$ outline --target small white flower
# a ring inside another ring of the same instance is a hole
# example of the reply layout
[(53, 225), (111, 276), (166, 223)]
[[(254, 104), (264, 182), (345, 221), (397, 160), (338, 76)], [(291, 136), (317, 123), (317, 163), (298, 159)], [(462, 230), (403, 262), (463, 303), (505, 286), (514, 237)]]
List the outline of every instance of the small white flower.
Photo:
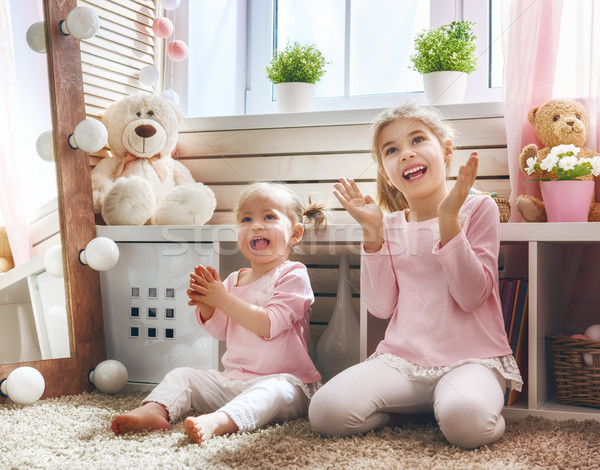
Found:
[(531, 158), (527, 159), (527, 166), (526, 171), (529, 176), (535, 172), (535, 168), (536, 160), (534, 157), (529, 157)]
[(572, 144), (562, 144), (557, 146), (556, 146), (551, 149), (551, 155), (557, 156), (566, 154), (568, 152), (573, 152), (574, 157), (575, 156), (579, 153), (580, 149)]
[(600, 156), (596, 156), (589, 159), (587, 160), (589, 160), (592, 167), (592, 175), (595, 176), (600, 176)]
[(557, 155), (555, 155), (551, 152), (546, 158), (544, 158), (540, 164), (540, 168), (543, 170), (547, 171), (551, 171), (555, 166), (558, 163), (559, 159)]
[(559, 159), (558, 165), (560, 168), (566, 171), (570, 170), (574, 170), (576, 165), (579, 163), (578, 159), (574, 156), (566, 156)]

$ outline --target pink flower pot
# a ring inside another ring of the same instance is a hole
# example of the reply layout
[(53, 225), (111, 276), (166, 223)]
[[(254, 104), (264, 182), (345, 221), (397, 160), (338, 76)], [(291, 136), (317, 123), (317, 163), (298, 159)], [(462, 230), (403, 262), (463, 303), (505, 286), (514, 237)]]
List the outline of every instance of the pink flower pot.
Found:
[(568, 180), (566, 181), (556, 181), (540, 182), (540, 186), (543, 200), (546, 210), (548, 222), (587, 222), (591, 203), (594, 195), (594, 181)]

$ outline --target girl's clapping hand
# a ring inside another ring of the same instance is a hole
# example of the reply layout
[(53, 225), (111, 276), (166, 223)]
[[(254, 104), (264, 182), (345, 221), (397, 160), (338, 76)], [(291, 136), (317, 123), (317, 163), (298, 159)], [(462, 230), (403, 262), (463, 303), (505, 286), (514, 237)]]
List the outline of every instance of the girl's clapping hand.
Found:
[(469, 194), (477, 176), (478, 162), (477, 152), (472, 152), (469, 159), (466, 164), (460, 167), (456, 182), (448, 194), (438, 206), (438, 217), (458, 217), (459, 212), (466, 199)]
[(369, 195), (363, 196), (355, 181), (351, 179), (340, 178), (340, 183), (335, 184), (333, 193), (341, 204), (348, 212), (363, 228), (370, 231), (374, 229), (379, 230), (383, 223), (383, 214), (373, 198)]

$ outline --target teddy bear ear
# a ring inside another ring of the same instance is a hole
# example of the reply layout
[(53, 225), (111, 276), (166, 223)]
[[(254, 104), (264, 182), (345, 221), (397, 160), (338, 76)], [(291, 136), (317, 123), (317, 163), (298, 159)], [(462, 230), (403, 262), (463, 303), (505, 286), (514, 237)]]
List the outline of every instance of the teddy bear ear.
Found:
[(529, 122), (533, 125), (535, 124), (535, 118), (536, 114), (540, 107), (538, 106), (531, 109), (530, 110), (528, 114), (528, 118)]

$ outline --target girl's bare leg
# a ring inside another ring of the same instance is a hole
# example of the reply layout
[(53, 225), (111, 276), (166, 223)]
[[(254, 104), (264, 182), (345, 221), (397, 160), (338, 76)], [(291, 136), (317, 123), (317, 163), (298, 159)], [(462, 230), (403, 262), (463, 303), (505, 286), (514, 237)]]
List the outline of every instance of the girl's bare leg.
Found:
[(219, 411), (195, 417), (187, 417), (183, 425), (188, 436), (193, 442), (199, 443), (206, 441), (214, 436), (236, 433), (238, 431), (238, 427), (226, 413)]
[(141, 406), (125, 414), (115, 416), (111, 424), (111, 428), (116, 435), (141, 430), (160, 430), (169, 428), (168, 412), (164, 406), (155, 402), (147, 402)]

